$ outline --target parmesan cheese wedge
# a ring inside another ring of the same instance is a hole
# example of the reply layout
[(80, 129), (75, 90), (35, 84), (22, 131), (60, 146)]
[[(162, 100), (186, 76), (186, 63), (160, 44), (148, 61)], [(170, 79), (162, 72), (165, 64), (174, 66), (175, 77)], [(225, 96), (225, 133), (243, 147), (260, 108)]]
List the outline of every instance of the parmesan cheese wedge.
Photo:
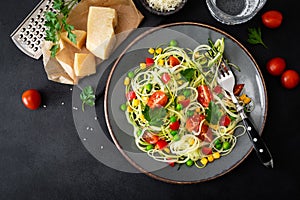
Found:
[(116, 42), (114, 28), (117, 24), (117, 13), (115, 9), (107, 7), (102, 7), (90, 6), (89, 9), (87, 24), (87, 33), (86, 48), (90, 51), (96, 56), (104, 60), (108, 58)]
[(65, 41), (69, 44), (73, 46), (78, 49), (81, 49), (84, 44), (85, 44), (86, 40), (86, 35), (87, 35), (86, 31), (80, 30), (73, 30), (72, 33), (76, 35), (76, 44), (71, 41), (67, 36), (68, 33), (66, 32), (62, 32), (60, 36), (61, 36), (61, 39)]
[(95, 56), (91, 53), (75, 53), (74, 62), (74, 67), (75, 75), (79, 77), (81, 77), (89, 75), (96, 73), (96, 65)]

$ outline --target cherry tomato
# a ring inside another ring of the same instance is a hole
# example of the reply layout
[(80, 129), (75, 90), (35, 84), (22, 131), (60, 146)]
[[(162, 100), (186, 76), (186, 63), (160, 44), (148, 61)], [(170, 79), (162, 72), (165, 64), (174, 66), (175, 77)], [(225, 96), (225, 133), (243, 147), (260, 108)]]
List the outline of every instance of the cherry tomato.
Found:
[(154, 64), (154, 59), (152, 58), (146, 58), (146, 66), (150, 66)]
[(212, 148), (208, 147), (204, 147), (206, 146), (202, 147), (201, 151), (202, 151), (203, 154), (207, 155), (212, 154)]
[(229, 125), (231, 121), (230, 117), (226, 114), (227, 115), (223, 115), (220, 120), (219, 124), (222, 126), (228, 126)]
[(170, 56), (169, 59), (169, 64), (172, 68), (173, 67), (180, 64), (180, 62), (176, 57), (172, 56)]
[(167, 84), (171, 78), (169, 74), (167, 73), (163, 73), (162, 77), (161, 78), (163, 82), (163, 83)]
[(281, 82), (284, 87), (288, 89), (290, 89), (294, 88), (299, 84), (300, 78), (298, 72), (294, 70), (287, 70), (282, 74), (281, 78)]
[[(185, 127), (189, 132), (195, 131), (196, 132), (200, 131), (199, 130), (199, 126), (201, 121), (205, 119), (205, 116), (204, 115), (196, 114), (191, 117), (187, 119)], [(203, 126), (202, 127), (203, 129)]]
[(214, 87), (213, 92), (217, 94), (220, 94), (222, 91), (222, 87), (219, 85), (218, 85)]
[(22, 101), (25, 106), (29, 109), (34, 110), (38, 109), (41, 103), (41, 96), (39, 92), (40, 91), (38, 91), (34, 89), (31, 89), (24, 91), (22, 95)]
[(167, 104), (168, 100), (168, 98), (166, 94), (162, 91), (157, 91), (153, 93), (149, 98), (147, 104), (150, 108), (161, 107), (165, 106)]
[(132, 100), (136, 98), (136, 95), (134, 91), (129, 91), (126, 95), (127, 100), (131, 101)]
[(262, 16), (262, 21), (265, 26), (269, 28), (276, 28), (280, 26), (282, 22), (283, 18), (283, 17), (282, 13), (276, 10), (272, 10), (265, 12)]
[(187, 99), (177, 102), (182, 105), (183, 108), (187, 107), (190, 103), (190, 99)]
[(236, 84), (234, 87), (233, 92), (235, 96), (239, 96), (244, 87), (244, 84)]
[(147, 143), (152, 144), (156, 144), (158, 142), (159, 138), (158, 136), (150, 132), (145, 131), (142, 137)]
[(266, 67), (268, 72), (272, 75), (277, 76), (281, 75), (284, 71), (286, 67), (286, 62), (283, 58), (279, 57), (275, 57), (271, 59), (267, 62)]
[(165, 140), (158, 140), (156, 144), (156, 147), (161, 150), (165, 148), (168, 144)]
[(210, 90), (208, 86), (206, 85), (201, 85), (197, 87), (198, 95), (198, 100), (202, 106), (203, 105), (204, 107), (208, 107), (209, 104), (212, 99), (212, 95)]
[(203, 123), (199, 136), (198, 136), (201, 141), (210, 142), (213, 140), (213, 135), (211, 129), (209, 129), (208, 125), (204, 124)]
[(170, 123), (169, 127), (170, 127), (171, 130), (178, 130), (180, 126), (180, 123), (178, 119), (177, 121)]

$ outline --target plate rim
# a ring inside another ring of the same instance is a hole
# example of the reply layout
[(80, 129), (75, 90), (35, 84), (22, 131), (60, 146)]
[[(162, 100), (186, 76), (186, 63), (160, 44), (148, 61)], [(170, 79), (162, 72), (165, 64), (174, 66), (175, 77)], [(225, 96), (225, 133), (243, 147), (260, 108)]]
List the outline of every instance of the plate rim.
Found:
[(118, 57), (115, 61), (111, 69), (105, 86), (104, 101), (104, 111), (106, 124), (110, 135), (117, 148), (120, 152), (131, 165), (144, 174), (148, 175), (150, 177), (167, 183), (176, 184), (194, 184), (204, 182), (215, 179), (226, 174), (234, 169), (244, 161), (249, 155), (253, 149), (253, 145), (249, 150), (242, 159), (237, 162), (231, 167), (227, 170), (221, 172), (221, 173), (206, 179), (201, 180), (189, 181), (179, 181), (166, 178), (160, 176), (152, 173), (146, 170), (140, 166), (127, 155), (120, 144), (115, 135), (113, 131), (111, 126), (110, 121), (108, 110), (108, 96), (109, 88), (113, 74), (120, 61), (126, 53), (128, 49), (129, 49), (138, 41), (149, 34), (158, 30), (165, 28), (182, 25), (189, 25), (201, 27), (209, 29), (224, 35), (230, 39), (235, 43), (243, 50), (253, 63), (261, 79), (264, 93), (265, 95), (265, 112), (263, 116), (263, 122), (259, 134), (262, 135), (266, 122), (268, 110), (268, 97), (267, 93), (266, 86), (262, 73), (256, 61), (250, 52), (236, 39), (228, 33), (220, 29), (210, 25), (202, 23), (194, 22), (176, 22), (174, 23), (170, 23), (157, 26), (150, 29), (137, 36), (135, 39), (130, 42)]

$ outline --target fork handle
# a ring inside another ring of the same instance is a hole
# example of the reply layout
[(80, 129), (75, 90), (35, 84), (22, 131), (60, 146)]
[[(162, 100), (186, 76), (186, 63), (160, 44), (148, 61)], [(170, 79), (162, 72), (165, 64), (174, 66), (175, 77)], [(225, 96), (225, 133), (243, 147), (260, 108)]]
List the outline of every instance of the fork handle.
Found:
[(269, 150), (262, 138), (260, 136), (256, 129), (255, 129), (253, 124), (247, 117), (243, 119), (243, 123), (246, 128), (246, 131), (252, 143), (257, 154), (257, 155), (264, 166), (268, 167), (273, 168), (273, 160)]

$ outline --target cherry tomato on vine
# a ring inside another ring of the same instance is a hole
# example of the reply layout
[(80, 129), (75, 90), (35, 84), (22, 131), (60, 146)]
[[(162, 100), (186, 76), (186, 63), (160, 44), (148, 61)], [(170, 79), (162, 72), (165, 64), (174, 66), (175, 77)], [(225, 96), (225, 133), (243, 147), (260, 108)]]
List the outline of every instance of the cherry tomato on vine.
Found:
[(41, 96), (39, 92), (40, 91), (38, 91), (34, 89), (30, 89), (25, 91), (24, 91), (22, 95), (22, 101), (26, 108), (27, 107), (29, 109), (34, 110), (38, 109), (41, 103)]
[(262, 16), (262, 22), (266, 27), (271, 28), (277, 28), (281, 25), (283, 18), (283, 17), (282, 13), (276, 10), (272, 10), (265, 12)]
[(287, 70), (282, 74), (281, 78), (281, 82), (284, 87), (288, 89), (291, 89), (296, 87), (299, 83), (300, 79), (299, 75), (297, 71), (293, 70), (289, 69), (291, 70)]
[(278, 76), (282, 74), (284, 71), (286, 67), (286, 62), (283, 58), (279, 57), (275, 57), (271, 59), (267, 62), (266, 66), (267, 70), (270, 74), (274, 76)]

